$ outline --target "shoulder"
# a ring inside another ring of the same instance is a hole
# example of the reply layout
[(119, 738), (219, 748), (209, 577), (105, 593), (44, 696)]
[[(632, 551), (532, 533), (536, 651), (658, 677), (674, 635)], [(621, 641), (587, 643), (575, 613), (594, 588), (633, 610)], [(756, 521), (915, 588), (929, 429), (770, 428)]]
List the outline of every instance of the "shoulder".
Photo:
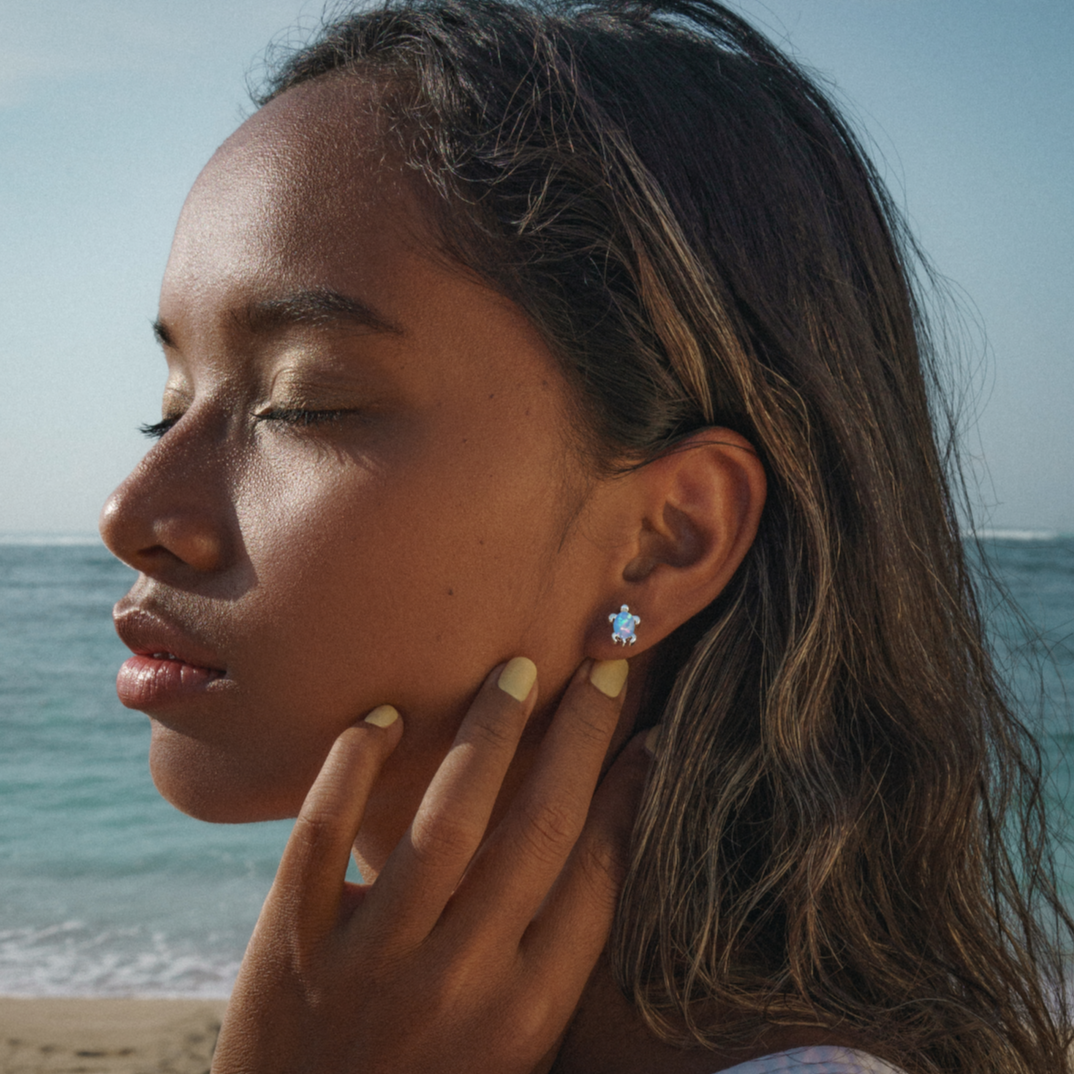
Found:
[(905, 1074), (901, 1070), (867, 1053), (837, 1046), (819, 1045), (778, 1052), (725, 1069), (719, 1074)]

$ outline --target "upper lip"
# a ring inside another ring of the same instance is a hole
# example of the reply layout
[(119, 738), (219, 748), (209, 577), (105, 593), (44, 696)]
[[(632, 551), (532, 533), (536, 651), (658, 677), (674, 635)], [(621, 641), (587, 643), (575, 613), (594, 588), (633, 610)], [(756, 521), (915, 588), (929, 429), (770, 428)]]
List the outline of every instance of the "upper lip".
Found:
[(150, 655), (167, 653), (186, 664), (224, 672), (224, 666), (217, 655), (183, 629), (157, 613), (137, 605), (127, 606), (121, 601), (114, 610), (114, 620), (117, 633), (126, 646), (137, 655)]

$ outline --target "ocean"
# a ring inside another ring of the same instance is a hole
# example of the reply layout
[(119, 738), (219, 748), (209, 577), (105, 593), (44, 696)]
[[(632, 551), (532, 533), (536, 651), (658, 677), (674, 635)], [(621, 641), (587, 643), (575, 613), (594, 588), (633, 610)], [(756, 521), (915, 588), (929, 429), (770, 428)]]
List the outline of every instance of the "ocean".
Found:
[[(128, 589), (134, 574), (93, 541), (4, 538), (0, 546), (0, 995), (227, 995), (290, 829), (290, 821), (237, 826), (210, 825), (182, 815), (159, 798), (147, 773), (148, 720), (119, 706), (114, 691), (115, 671), (128, 654), (111, 629), (110, 607)], [(1011, 667), (1015, 688), (1033, 704), (1054, 776), (1051, 793), (1062, 813), (1071, 782), (1074, 711), (1062, 683), (1074, 684), (1074, 535), (996, 530), (986, 542), (995, 567), (1033, 626), (1029, 627), (999, 611), (992, 614), (1000, 660)], [(1060, 856), (1062, 883), (1074, 907), (1074, 856), (1064, 851)]]

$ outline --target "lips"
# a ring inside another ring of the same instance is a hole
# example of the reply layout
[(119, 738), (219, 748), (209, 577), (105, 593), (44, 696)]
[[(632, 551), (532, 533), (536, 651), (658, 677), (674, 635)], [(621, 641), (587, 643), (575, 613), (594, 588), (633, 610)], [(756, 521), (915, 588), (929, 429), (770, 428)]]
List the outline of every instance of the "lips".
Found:
[(140, 607), (124, 607), (122, 601), (115, 609), (115, 624), (118, 635), (135, 654), (122, 665), (117, 676), (117, 693), (122, 704), (130, 708), (146, 711), (177, 703), (204, 693), (213, 682), (225, 678), (227, 673), (218, 656), (175, 624), (153, 612)]

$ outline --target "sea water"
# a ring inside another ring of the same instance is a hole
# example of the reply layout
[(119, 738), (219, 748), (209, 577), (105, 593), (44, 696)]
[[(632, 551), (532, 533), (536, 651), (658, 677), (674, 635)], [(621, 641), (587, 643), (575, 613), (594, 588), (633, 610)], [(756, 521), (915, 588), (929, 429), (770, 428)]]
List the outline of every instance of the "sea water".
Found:
[[(134, 575), (95, 542), (9, 541), (0, 546), (0, 994), (66, 994), (227, 995), (290, 829), (290, 822), (234, 826), (207, 825), (178, 813), (157, 795), (147, 769), (148, 720), (119, 706), (114, 690), (115, 672), (128, 653), (112, 631), (110, 608), (130, 585)], [(1074, 537), (1051, 534), (1000, 532), (985, 541), (995, 566), (1032, 625), (992, 610), (1000, 659), (1014, 668), (1015, 686), (1031, 702), (1055, 777), (1051, 794), (1060, 804), (1070, 783), (1071, 706), (1061, 684), (1074, 681)], [(1062, 880), (1074, 906), (1074, 860), (1061, 853)]]
[(206, 824), (180, 814), (159, 797), (147, 768), (149, 725), (145, 717), (121, 707), (114, 693), (115, 672), (129, 653), (112, 630), (111, 606), (130, 587), (135, 575), (99, 545), (0, 544), (0, 994), (139, 994), (226, 995), (290, 829), (289, 823), (230, 826)]

